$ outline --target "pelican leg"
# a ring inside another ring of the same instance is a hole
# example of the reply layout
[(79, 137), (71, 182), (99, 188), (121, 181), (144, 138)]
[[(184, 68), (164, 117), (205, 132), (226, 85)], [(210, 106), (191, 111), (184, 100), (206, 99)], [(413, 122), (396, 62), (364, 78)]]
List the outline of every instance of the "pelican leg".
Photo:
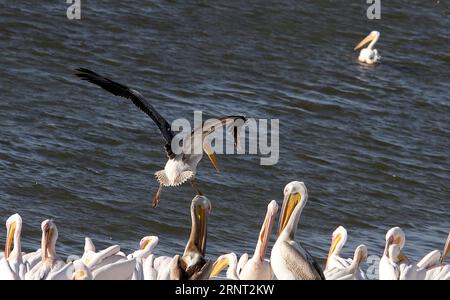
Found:
[(196, 179), (192, 179), (191, 181), (190, 179), (190, 182), (192, 186), (192, 187), (197, 194), (197, 195), (201, 195), (200, 196), (204, 194), (200, 191), (200, 190), (196, 181), (194, 180)]
[(156, 193), (152, 202), (152, 208), (156, 208), (160, 201), (161, 192), (163, 187), (163, 185), (160, 185), (157, 191), (157, 193)]

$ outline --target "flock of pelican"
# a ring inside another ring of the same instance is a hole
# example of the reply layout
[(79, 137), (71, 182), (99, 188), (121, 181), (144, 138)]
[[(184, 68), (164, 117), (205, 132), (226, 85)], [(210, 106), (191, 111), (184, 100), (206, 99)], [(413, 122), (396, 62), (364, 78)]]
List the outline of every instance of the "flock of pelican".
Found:
[[(206, 255), (207, 229), (208, 220), (211, 210), (211, 204), (207, 197), (200, 195), (195, 196), (191, 204), (191, 231), (183, 254), (171, 256), (156, 256), (153, 252), (159, 241), (158, 236), (147, 236), (142, 238), (139, 244), (139, 249), (127, 255), (121, 251), (119, 244), (97, 251), (91, 239), (85, 238), (84, 252), (76, 259), (63, 260), (57, 255), (56, 246), (58, 232), (55, 222), (51, 220), (42, 221), (42, 236), (40, 249), (27, 253), (22, 252), (21, 241), (22, 219), (19, 214), (11, 215), (6, 222), (6, 236), (5, 251), (0, 254), (0, 279), (19, 280), (195, 280), (218, 279), (244, 280), (363, 280), (368, 278), (361, 267), (367, 258), (368, 252), (366, 245), (360, 245), (356, 248), (353, 258), (345, 258), (340, 255), (347, 239), (347, 230), (340, 225), (333, 233), (325, 268), (323, 269), (295, 237), (301, 214), (308, 200), (307, 188), (303, 182), (294, 181), (286, 185), (284, 192), (284, 198), (278, 222), (277, 238), (271, 250), (270, 259), (266, 256), (273, 225), (278, 213), (278, 203), (273, 199), (268, 205), (253, 255), (242, 254), (238, 260), (236, 253), (230, 253), (219, 256), (213, 263)], [(405, 244), (405, 234), (398, 226), (387, 231), (385, 248), (379, 264), (379, 280), (409, 280), (413, 279), (450, 280), (450, 265), (444, 263), (449, 251), (450, 233), (447, 239), (442, 253), (438, 250), (432, 251), (417, 263), (413, 262), (404, 255), (402, 251)], [(226, 269), (225, 275), (220, 274)]]
[[(214, 262), (206, 257), (207, 228), (208, 220), (211, 210), (211, 204), (207, 197), (201, 192), (195, 178), (197, 167), (205, 151), (215, 168), (220, 169), (213, 150), (204, 141), (201, 153), (187, 154), (197, 134), (203, 142), (215, 129), (222, 127), (227, 128), (238, 120), (245, 122), (245, 116), (229, 116), (218, 118), (216, 122), (206, 129), (202, 126), (195, 128), (183, 141), (183, 151), (178, 153), (172, 149), (172, 142), (175, 135), (172, 131), (170, 125), (146, 99), (137, 91), (84, 68), (79, 68), (76, 74), (80, 78), (96, 85), (117, 96), (129, 99), (157, 125), (165, 141), (164, 148), (168, 159), (164, 169), (155, 173), (159, 186), (151, 206), (156, 207), (160, 201), (162, 187), (176, 186), (189, 182), (196, 193), (191, 204), (191, 231), (184, 252), (173, 256), (156, 256), (153, 252), (159, 241), (158, 236), (146, 236), (141, 239), (138, 250), (128, 254), (122, 252), (119, 245), (114, 245), (102, 250), (97, 250), (91, 239), (85, 238), (84, 252), (75, 260), (72, 255), (64, 261), (57, 255), (56, 244), (58, 237), (57, 226), (53, 220), (46, 220), (41, 223), (42, 235), (40, 248), (33, 252), (26, 253), (22, 251), (21, 243), (22, 219), (19, 214), (11, 215), (6, 222), (6, 236), (5, 251), (0, 253), (0, 279), (22, 280), (184, 280), (228, 279), (235, 280), (363, 280), (368, 279), (362, 267), (368, 256), (368, 248), (362, 244), (355, 249), (353, 259), (340, 256), (347, 239), (347, 230), (341, 225), (332, 233), (331, 243), (324, 270), (295, 237), (301, 214), (308, 200), (308, 192), (304, 182), (294, 181), (285, 186), (283, 203), (280, 211), (276, 239), (268, 258), (268, 245), (279, 207), (274, 199), (268, 205), (253, 255), (245, 253), (239, 257), (234, 252), (221, 255)], [(398, 226), (387, 231), (385, 247), (379, 265), (379, 279), (391, 280), (424, 279), (450, 279), (450, 265), (444, 263), (449, 251), (450, 233), (442, 253), (438, 250), (432, 251), (417, 263), (412, 262), (402, 252), (405, 242), (405, 234)], [(368, 47), (360, 50), (359, 61), (370, 64), (378, 62), (380, 58), (374, 46), (380, 35), (378, 31), (373, 31), (356, 46), (355, 51), (369, 43)], [(233, 137), (237, 143), (237, 131), (234, 126)]]

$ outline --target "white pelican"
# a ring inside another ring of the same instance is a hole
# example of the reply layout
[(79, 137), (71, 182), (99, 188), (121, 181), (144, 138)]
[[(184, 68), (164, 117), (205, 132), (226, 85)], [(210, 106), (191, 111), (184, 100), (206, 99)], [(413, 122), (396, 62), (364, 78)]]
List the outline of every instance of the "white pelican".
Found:
[(360, 266), (367, 258), (367, 249), (365, 245), (360, 245), (355, 249), (354, 257), (350, 264), (346, 266), (342, 265), (337, 265), (334, 267), (324, 270), (324, 274), (327, 280), (358, 280), (358, 275), (360, 272)]
[(46, 280), (92, 280), (93, 278), (92, 274), (88, 267), (80, 260), (75, 260), (75, 261), (67, 263), (64, 267), (57, 271), (51, 273), (47, 276)]
[(254, 255), (243, 265), (239, 275), (240, 279), (245, 280), (270, 280), (273, 278), (273, 274), (270, 262), (265, 260), (265, 257), (274, 220), (278, 210), (278, 206), (275, 200), (272, 200), (268, 205), (266, 214), (259, 236), (257, 244), (255, 250)]
[(211, 277), (217, 277), (222, 270), (226, 268), (227, 268), (226, 275), (226, 279), (237, 280), (241, 279), (238, 277), (237, 266), (238, 260), (236, 254), (232, 252), (232, 253), (225, 254), (218, 257), (216, 261), (214, 262), (210, 276)]
[[(399, 269), (409, 265), (409, 261), (402, 251), (405, 243), (405, 235), (402, 229), (398, 227), (394, 227), (389, 230), (386, 234), (386, 242), (384, 252), (379, 264), (379, 280), (392, 280), (397, 271), (392, 269), (394, 259), (398, 265)], [(391, 250), (398, 255), (394, 258), (390, 257), (389, 249), (391, 245), (397, 245), (399, 249), (399, 253), (397, 254), (397, 249), (395, 247)], [(402, 264), (405, 266), (400, 266)]]
[(94, 280), (131, 280), (135, 269), (136, 263), (136, 258), (129, 259), (123, 258), (123, 259), (112, 263), (101, 266), (92, 271), (92, 276)]
[(100, 251), (96, 252), (96, 248), (94, 244), (90, 238), (86, 237), (85, 240), (84, 252), (82, 257), (81, 257), (80, 261), (85, 265), (92, 271), (107, 265), (126, 259), (126, 258), (120, 251), (120, 245), (114, 245)]
[(41, 251), (41, 261), (37, 264), (25, 275), (25, 279), (36, 279), (40, 280), (45, 279), (53, 272), (57, 272), (66, 265), (61, 259), (57, 257), (56, 252), (56, 243), (58, 236), (58, 232), (57, 228), (55, 224), (52, 220), (44, 220), (41, 225), (42, 232)]
[(18, 280), (20, 279), (16, 273), (12, 270), (8, 262), (5, 258), (6, 257), (2, 257), (0, 260), (0, 280)]
[[(84, 264), (91, 274), (88, 274), (83, 270), (77, 273), (77, 279), (83, 278), (83, 274), (85, 275), (85, 279), (104, 280), (123, 280), (132, 279), (136, 266), (136, 258), (132, 257), (137, 251), (128, 258), (120, 251), (120, 246), (116, 245), (111, 246), (103, 250), (97, 252), (92, 240), (86, 237), (85, 240), (85, 244), (84, 253), (81, 259), (74, 261), (74, 265), (76, 262), (81, 268)], [(148, 243), (147, 243), (142, 245), (147, 247)], [(144, 254), (144, 251), (139, 253)]]
[(385, 262), (384, 260), (383, 272), (381, 272), (381, 260), (380, 263), (380, 280), (399, 280), (400, 278), (401, 272), (400, 268), (399, 263), (401, 260), (400, 255), (401, 257), (401, 249), (399, 245), (397, 244), (390, 244), (388, 247), (387, 254)]
[(207, 235), (207, 220), (211, 210), (211, 204), (207, 197), (198, 195), (192, 200), (191, 209), (191, 214), (192, 224), (190, 236), (185, 249), (183, 256), (177, 259), (173, 259), (169, 266), (171, 279), (208, 279), (212, 270), (212, 266), (211, 262), (206, 260), (205, 258)]
[[(14, 273), (18, 279), (24, 279), (27, 268), (23, 260), (21, 244), (21, 239), (22, 219), (19, 214), (14, 214), (8, 218), (6, 222), (7, 234), (6, 242), (5, 247), (4, 257), (8, 263)], [(14, 242), (14, 245), (11, 252), (12, 242)]]
[(237, 263), (237, 274), (239, 275), (241, 273), (244, 266), (249, 259), (249, 257), (248, 253), (245, 253), (241, 255)]
[(157, 236), (147, 236), (142, 238), (139, 244), (139, 249), (132, 253), (127, 256), (128, 259), (136, 258), (136, 264), (135, 269), (133, 273), (132, 280), (142, 280), (144, 277), (144, 268), (143, 268), (145, 261), (151, 254), (153, 250), (157, 245), (159, 240)]
[(446, 242), (442, 253), (438, 250), (432, 251), (425, 256), (417, 263), (417, 267), (424, 269), (426, 273), (424, 280), (434, 280), (443, 279), (450, 280), (450, 265), (445, 265), (445, 260), (448, 254), (450, 246), (450, 232)]
[(145, 236), (140, 240), (139, 245), (139, 249), (132, 253), (128, 255), (128, 259), (135, 258), (146, 258), (151, 254), (153, 250), (157, 245), (160, 239), (156, 236)]
[(154, 267), (154, 262), (155, 256), (152, 254), (145, 258), (143, 266), (143, 279), (146, 280), (157, 280), (158, 273)]
[(157, 272), (157, 280), (169, 280), (170, 278), (170, 263), (173, 258), (174, 257), (164, 256), (160, 256), (154, 259), (153, 267)]
[[(216, 129), (223, 126), (227, 127), (242, 126), (247, 119), (242, 116), (230, 116), (218, 119), (214, 124), (210, 124), (209, 128), (203, 129), (203, 126), (195, 129), (191, 132), (188, 138), (184, 140), (183, 150), (181, 154), (175, 154), (171, 144), (175, 134), (172, 131), (170, 125), (144, 97), (137, 91), (119, 83), (113, 81), (87, 69), (83, 68), (78, 68), (76, 75), (82, 79), (98, 85), (107, 91), (115, 95), (129, 99), (155, 122), (161, 132), (166, 143), (165, 148), (168, 159), (164, 169), (155, 173), (155, 175), (160, 184), (160, 186), (153, 200), (152, 206), (157, 207), (163, 186), (177, 186), (189, 181), (198, 195), (202, 194), (199, 189), (195, 180), (197, 166), (204, 153), (193, 153), (191, 148), (194, 143), (194, 136), (201, 137), (203, 149), (207, 154), (216, 169), (220, 170), (214, 153), (207, 143), (204, 143), (204, 139)], [(234, 133), (235, 142), (237, 140), (237, 129)]]
[(359, 49), (365, 45), (370, 42), (370, 43), (367, 48), (365, 48), (361, 50), (359, 55), (358, 60), (364, 63), (371, 64), (377, 63), (380, 59), (381, 58), (378, 53), (377, 49), (373, 49), (374, 45), (375, 45), (379, 38), (380, 34), (378, 31), (372, 31), (369, 35), (360, 42), (354, 49), (354, 50), (358, 50)]
[(306, 187), (303, 182), (294, 181), (286, 185), (284, 192), (284, 199), (279, 223), (278, 238), (276, 241), (271, 253), (271, 263), (272, 269), (277, 279), (286, 280), (284, 279), (326, 280), (321, 268), (309, 253), (298, 243), (294, 240), (297, 227), (301, 213), (308, 199), (308, 195)]
[[(351, 265), (353, 261), (351, 258), (345, 259), (340, 257), (340, 253), (347, 240), (347, 230), (343, 226), (339, 226), (332, 234), (332, 242), (327, 259), (326, 266), (324, 273), (327, 275), (326, 272), (330, 270), (335, 268), (340, 269), (346, 269)], [(356, 273), (355, 276), (357, 280), (361, 280), (366, 279), (364, 272), (359, 268)]]

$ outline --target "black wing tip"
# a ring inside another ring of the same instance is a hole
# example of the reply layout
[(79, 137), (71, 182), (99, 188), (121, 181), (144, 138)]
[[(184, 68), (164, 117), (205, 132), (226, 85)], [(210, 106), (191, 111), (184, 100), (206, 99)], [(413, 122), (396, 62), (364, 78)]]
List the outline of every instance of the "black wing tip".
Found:
[(84, 80), (87, 80), (93, 76), (99, 77), (100, 76), (96, 73), (86, 68), (79, 68), (75, 69), (75, 74), (78, 78), (79, 77)]

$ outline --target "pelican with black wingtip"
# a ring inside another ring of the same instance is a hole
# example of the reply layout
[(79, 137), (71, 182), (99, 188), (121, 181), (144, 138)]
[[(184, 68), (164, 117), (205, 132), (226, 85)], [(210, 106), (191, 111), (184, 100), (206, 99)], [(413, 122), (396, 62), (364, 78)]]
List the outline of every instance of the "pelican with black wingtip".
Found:
[[(203, 125), (192, 130), (190, 134), (183, 139), (183, 143), (181, 151), (172, 149), (172, 141), (175, 135), (168, 121), (162, 117), (154, 107), (137, 91), (119, 83), (115, 82), (92, 71), (84, 68), (78, 68), (75, 76), (99, 86), (112, 94), (129, 99), (140, 109), (149, 116), (158, 127), (165, 141), (165, 149), (168, 159), (164, 169), (156, 172), (155, 175), (160, 185), (152, 203), (154, 208), (159, 204), (161, 192), (163, 187), (176, 186), (190, 182), (194, 190), (198, 195), (202, 195), (195, 178), (197, 166), (205, 151), (214, 166), (219, 172), (220, 169), (214, 152), (205, 139), (218, 128), (233, 128), (233, 136), (237, 145), (239, 128), (246, 122), (245, 116), (231, 116), (223, 117), (209, 123), (206, 129)], [(203, 151), (192, 151), (192, 146), (200, 139)], [(201, 139), (195, 138), (200, 137)]]

